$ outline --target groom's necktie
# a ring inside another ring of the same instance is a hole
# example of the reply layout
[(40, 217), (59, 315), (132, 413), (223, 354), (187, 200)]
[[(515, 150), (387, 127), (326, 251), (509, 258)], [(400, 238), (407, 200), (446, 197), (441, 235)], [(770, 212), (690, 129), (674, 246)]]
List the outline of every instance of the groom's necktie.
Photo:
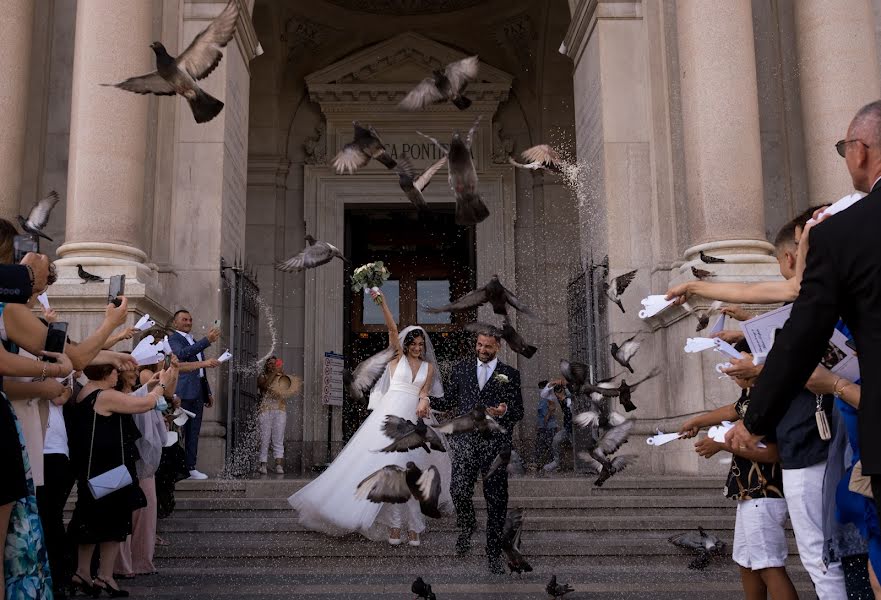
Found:
[(486, 363), (481, 362), (479, 366), (478, 381), (479, 385), (479, 389), (482, 390), (486, 384), (487, 379), (488, 367)]

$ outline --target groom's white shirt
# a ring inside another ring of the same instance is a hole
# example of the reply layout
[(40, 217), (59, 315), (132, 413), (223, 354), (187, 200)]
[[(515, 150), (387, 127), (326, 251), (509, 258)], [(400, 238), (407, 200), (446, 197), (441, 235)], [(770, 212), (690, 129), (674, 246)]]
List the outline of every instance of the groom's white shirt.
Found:
[[(485, 362), (487, 371), (486, 376), (486, 383), (488, 383), (492, 377), (498, 363), (498, 359), (497, 357), (486, 363)], [(480, 380), (480, 371), (484, 363), (477, 358), (477, 363), (476, 367), (477, 371), (477, 377), (478, 383)]]

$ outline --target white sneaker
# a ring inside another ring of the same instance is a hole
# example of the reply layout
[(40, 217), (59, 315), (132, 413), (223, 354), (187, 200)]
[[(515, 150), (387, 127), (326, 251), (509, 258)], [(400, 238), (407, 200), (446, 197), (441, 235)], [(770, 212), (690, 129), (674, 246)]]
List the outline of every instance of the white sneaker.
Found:
[(265, 463), (261, 463), (258, 469), (258, 473), (263, 475), (267, 474), (267, 467)]
[(284, 474), (285, 472), (283, 467), (281, 464), (277, 464), (274, 469), (275, 473), (280, 474)]
[(415, 534), (415, 532), (409, 532), (416, 536), (415, 539), (411, 536), (408, 542), (409, 546), (417, 547), (421, 545), (421, 543), (418, 534)]
[(193, 480), (204, 480), (209, 479), (207, 475), (195, 469), (189, 471), (190, 475), (188, 479)]

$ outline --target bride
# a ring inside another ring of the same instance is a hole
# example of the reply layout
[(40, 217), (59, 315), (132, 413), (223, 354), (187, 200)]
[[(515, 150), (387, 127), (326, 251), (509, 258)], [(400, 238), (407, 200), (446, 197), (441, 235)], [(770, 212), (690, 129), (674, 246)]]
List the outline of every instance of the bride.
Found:
[[(440, 473), (441, 491), (439, 506), (442, 513), (452, 513), (452, 502), (450, 494), (451, 464), (449, 452), (426, 452), (422, 449), (387, 453), (377, 451), (389, 444), (390, 440), (382, 431), (383, 423), (389, 414), (416, 422), (420, 399), (443, 396), (443, 390), (433, 348), (425, 330), (417, 326), (411, 326), (398, 333), (394, 318), (384, 301), (381, 306), (389, 333), (389, 343), (396, 353), (370, 394), (371, 413), (333, 462), (319, 477), (291, 496), (288, 501), (297, 512), (299, 523), (305, 528), (333, 535), (343, 535), (356, 532), (374, 541), (385, 539), (394, 546), (402, 543), (401, 532), (406, 529), (410, 546), (420, 546), (419, 536), (425, 529), (425, 522), (418, 501), (412, 497), (406, 504), (381, 504), (354, 497), (356, 488), (364, 478), (387, 465), (405, 466), (412, 460), (422, 471), (434, 465)], [(428, 425), (436, 424), (430, 414), (425, 420)], [(381, 297), (381, 293), (371, 292), (373, 298)]]

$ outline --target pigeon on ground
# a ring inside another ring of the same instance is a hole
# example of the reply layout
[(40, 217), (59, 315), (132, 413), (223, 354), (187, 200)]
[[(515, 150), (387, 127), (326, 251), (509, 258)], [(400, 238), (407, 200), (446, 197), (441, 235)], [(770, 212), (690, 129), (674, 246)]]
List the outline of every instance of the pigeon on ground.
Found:
[(394, 170), (399, 175), (399, 184), (407, 197), (416, 208), (421, 211), (428, 210), (429, 206), (425, 200), (422, 192), (429, 184), (431, 179), (434, 175), (447, 161), (446, 157), (440, 159), (433, 164), (417, 176), (415, 168), (406, 156), (398, 160)]
[(357, 170), (367, 165), (371, 159), (375, 159), (391, 170), (395, 168), (397, 163), (386, 150), (379, 135), (373, 127), (369, 125), (365, 128), (357, 121), (353, 121), (354, 131), (353, 141), (344, 145), (334, 158), (332, 163), (338, 174), (347, 173), (352, 174)]
[(191, 43), (183, 53), (176, 57), (170, 56), (161, 42), (153, 42), (150, 46), (155, 53), (157, 70), (147, 74), (130, 78), (116, 84), (106, 84), (128, 91), (140, 94), (170, 95), (179, 94), (187, 100), (197, 123), (209, 122), (223, 110), (224, 103), (203, 91), (196, 82), (205, 78), (215, 69), (222, 59), (222, 50), (232, 38), (235, 32), (239, 14), (238, 2), (231, 0), (223, 10)]
[(692, 266), (691, 269), (692, 274), (696, 279), (701, 280), (714, 276), (714, 273), (710, 271), (702, 269)]
[(432, 76), (424, 79), (404, 97), (399, 106), (406, 110), (421, 110), (433, 104), (450, 101), (460, 110), (464, 110), (470, 107), (472, 101), (463, 95), (469, 82), (476, 80), (479, 70), (479, 59), (476, 55), (448, 64), (443, 71), (437, 70), (433, 71)]
[(508, 509), (506, 518), (502, 533), (501, 546), (506, 558), (508, 568), (512, 574), (516, 572), (518, 575), (524, 572), (531, 572), (534, 570), (521, 553), (521, 539), (523, 523), (523, 509)]
[(388, 465), (376, 471), (368, 476), (358, 484), (355, 494), (356, 498), (368, 500), (375, 503), (388, 503), (397, 504), (406, 503), (412, 497), (418, 500), (423, 514), (432, 518), (438, 518), (442, 516), (438, 508), (441, 485), (439, 470), (433, 465), (423, 472), (412, 461), (406, 463), (406, 468), (402, 468), (396, 465)]
[(608, 282), (603, 283), (604, 292), (611, 301), (618, 305), (622, 313), (626, 313), (620, 297), (633, 280), (638, 270), (632, 270), (615, 278)]
[(514, 328), (511, 324), (508, 316), (506, 314), (502, 329), (486, 323), (478, 322), (467, 324), (464, 329), (472, 332), (489, 331), (505, 340), (512, 350), (528, 359), (532, 357), (538, 349), (535, 346), (529, 345), (525, 340)]
[(707, 264), (712, 264), (725, 263), (726, 261), (725, 259), (708, 255), (701, 250), (699, 252), (699, 256), (701, 261)]
[(682, 306), (684, 309), (694, 315), (698, 320), (698, 324), (695, 330), (696, 332), (700, 332), (708, 326), (710, 318), (713, 314), (721, 309), (723, 303), (720, 301), (713, 301), (706, 311), (696, 310), (687, 302), (683, 302)]
[(335, 258), (341, 259), (344, 263), (349, 264), (349, 262), (338, 248), (327, 242), (315, 240), (311, 235), (306, 235), (305, 239), (307, 246), (303, 251), (286, 261), (276, 264), (276, 269), (285, 272), (298, 272), (303, 270), (317, 267), (328, 263)]
[(478, 179), (471, 152), (473, 137), (481, 118), (479, 116), (463, 142), (459, 132), (454, 133), (448, 150), (435, 139), (417, 131), (421, 135), (434, 143), (448, 159), (448, 181), (456, 200), (455, 221), (457, 225), (463, 226), (474, 225), (486, 219), (490, 214), (488, 209), (482, 200), (478, 188)]
[(366, 394), (372, 389), (383, 373), (388, 364), (395, 357), (395, 348), (388, 347), (376, 354), (364, 360), (351, 372), (347, 371), (343, 372), (344, 383), (348, 391), (349, 397), (358, 400), (363, 400)]
[(522, 158), (530, 162), (524, 163), (518, 162), (509, 156), (508, 162), (515, 167), (524, 169), (535, 170), (544, 170), (559, 174), (563, 172), (563, 167), (566, 163), (561, 159), (557, 151), (549, 145), (541, 144), (527, 149), (521, 153)]
[(438, 432), (446, 434), (456, 434), (478, 432), (485, 436), (489, 436), (493, 432), (505, 433), (507, 431), (501, 426), (490, 416), (486, 414), (486, 407), (482, 405), (477, 405), (469, 412), (454, 418), (441, 424), (435, 428)]
[(458, 312), (470, 310), (486, 303), (490, 303), (495, 314), (507, 316), (507, 304), (521, 312), (534, 317), (534, 313), (503, 285), (499, 281), (498, 275), (494, 275), (486, 285), (468, 293), (452, 303), (441, 307), (427, 307), (426, 312), (433, 314), (444, 312)]
[(381, 452), (405, 452), (422, 447), (429, 454), (432, 449), (442, 452), (447, 452), (441, 439), (431, 427), (427, 426), (422, 418), (418, 418), (416, 423), (403, 418), (388, 414), (383, 425), (383, 433), (394, 441), (386, 447), (382, 448)]
[(490, 467), (487, 471), (483, 478), (484, 481), (488, 479), (499, 469), (506, 469), (510, 463), (512, 455), (512, 450), (510, 447), (506, 447), (498, 453)]
[(637, 334), (632, 337), (624, 341), (620, 346), (613, 341), (610, 345), (610, 352), (615, 361), (626, 368), (633, 374), (634, 371), (630, 364), (630, 361), (636, 353), (640, 347), (640, 343), (634, 340), (640, 334)]
[(104, 279), (96, 275), (90, 273), (84, 270), (81, 264), (77, 264), (78, 276), (83, 280), (82, 282), (83, 284), (93, 282), (103, 282)]
[(546, 591), (553, 600), (558, 600), (568, 594), (575, 591), (569, 584), (558, 584), (557, 581), (556, 575), (552, 575), (550, 580), (546, 587)]
[(48, 222), (52, 210), (58, 202), (60, 198), (57, 192), (53, 190), (43, 198), (36, 202), (30, 211), (27, 218), (18, 215), (17, 219), (22, 230), (32, 235), (42, 237), (50, 241), (54, 241), (42, 231)]
[(427, 584), (421, 577), (417, 577), (411, 587), (411, 592), (415, 594), (417, 599), (430, 600), (436, 600), (436, 596), (432, 591), (431, 585)]
[(669, 542), (680, 548), (690, 550), (697, 555), (695, 559), (689, 563), (688, 568), (691, 569), (702, 570), (707, 567), (712, 556), (720, 556), (724, 552), (725, 544), (719, 538), (712, 534), (707, 533), (703, 528), (699, 526), (697, 532), (691, 531), (674, 535), (668, 538)]

